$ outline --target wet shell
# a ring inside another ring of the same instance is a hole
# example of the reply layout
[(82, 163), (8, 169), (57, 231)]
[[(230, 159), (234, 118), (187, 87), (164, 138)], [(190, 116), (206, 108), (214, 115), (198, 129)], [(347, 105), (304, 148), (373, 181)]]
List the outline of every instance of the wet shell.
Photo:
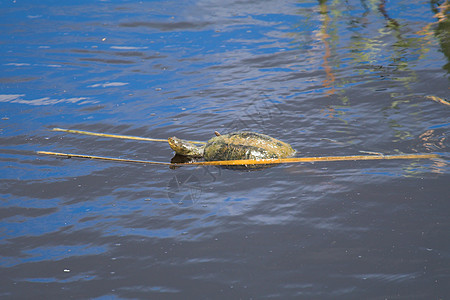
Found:
[(227, 134), (214, 137), (208, 141), (204, 149), (204, 157), (207, 161), (230, 160), (255, 159), (264, 159), (283, 158), (291, 156), (295, 154), (295, 150), (288, 144), (266, 135), (252, 132), (235, 132), (233, 133)]

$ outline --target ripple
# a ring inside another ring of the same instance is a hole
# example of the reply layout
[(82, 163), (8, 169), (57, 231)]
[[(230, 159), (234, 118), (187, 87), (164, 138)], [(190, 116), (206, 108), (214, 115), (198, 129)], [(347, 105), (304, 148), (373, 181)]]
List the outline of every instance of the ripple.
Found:
[(99, 101), (93, 100), (89, 97), (82, 97), (64, 98), (58, 99), (47, 97), (40, 98), (36, 99), (29, 99), (31, 100), (24, 99), (25, 94), (12, 94), (8, 95), (2, 94), (4, 95), (0, 95), (0, 102), (4, 102), (13, 103), (23, 104), (35, 106), (48, 106), (57, 104), (61, 104), (65, 103), (82, 105), (89, 104), (95, 104)]

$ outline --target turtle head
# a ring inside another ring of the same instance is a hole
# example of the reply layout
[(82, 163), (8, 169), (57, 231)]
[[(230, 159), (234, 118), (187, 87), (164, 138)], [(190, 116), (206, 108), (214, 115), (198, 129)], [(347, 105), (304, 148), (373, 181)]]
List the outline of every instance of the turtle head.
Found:
[(170, 146), (177, 154), (185, 156), (198, 157), (202, 157), (203, 155), (203, 151), (204, 147), (199, 147), (187, 141), (180, 139), (176, 137), (171, 137), (167, 139)]

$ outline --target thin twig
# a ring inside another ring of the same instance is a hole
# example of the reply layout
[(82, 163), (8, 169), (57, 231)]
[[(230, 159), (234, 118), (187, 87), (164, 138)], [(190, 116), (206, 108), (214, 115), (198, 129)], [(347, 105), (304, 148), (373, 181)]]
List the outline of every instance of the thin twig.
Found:
[(148, 161), (141, 160), (125, 159), (99, 156), (85, 155), (80, 154), (64, 153), (55, 152), (43, 151), (38, 151), (35, 153), (40, 154), (46, 155), (65, 156), (72, 159), (72, 157), (79, 158), (94, 159), (103, 160), (114, 161), (123, 162), (142, 163), (146, 164), (165, 165), (174, 165), (171, 163), (162, 162)]
[[(163, 142), (167, 142), (167, 139), (160, 139), (141, 137), (134, 136), (120, 135), (113, 134), (99, 133), (87, 131), (57, 128), (53, 128), (52, 131), (65, 132), (69, 133), (80, 134), (96, 136), (113, 138), (128, 139), (135, 140), (150, 141)], [(197, 144), (206, 144), (205, 142), (197, 141), (189, 141), (189, 142)]]

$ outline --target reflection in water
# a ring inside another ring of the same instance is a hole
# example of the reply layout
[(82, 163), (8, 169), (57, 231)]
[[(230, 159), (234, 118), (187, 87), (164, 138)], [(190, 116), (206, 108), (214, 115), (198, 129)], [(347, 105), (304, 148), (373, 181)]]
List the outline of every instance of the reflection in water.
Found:
[[(415, 151), (438, 152), (445, 151), (446, 147), (447, 139), (446, 133), (441, 130), (439, 131), (435, 129), (429, 129), (422, 133), (418, 138), (419, 142)], [(405, 169), (405, 176), (419, 176), (426, 169), (433, 173), (439, 174), (443, 174), (446, 172), (446, 168), (448, 168), (448, 163), (444, 157), (437, 159), (431, 159), (429, 164), (426, 166), (417, 162), (413, 162), (408, 165)]]
[[(192, 157), (176, 154), (171, 158), (171, 160), (170, 162), (174, 164), (183, 163), (189, 163), (197, 161), (198, 160)], [(175, 166), (171, 166), (171, 168), (178, 168)]]
[(178, 206), (183, 207), (187, 207), (195, 205), (200, 199), (203, 188), (202, 183), (198, 178), (192, 171), (186, 171), (184, 172), (179, 172), (169, 181), (168, 186), (168, 196), (171, 201)]
[(316, 37), (320, 39), (323, 43), (325, 48), (325, 52), (323, 56), (323, 63), (322, 65), (326, 73), (326, 78), (323, 82), (323, 85), (326, 90), (326, 94), (331, 95), (335, 93), (336, 91), (334, 86), (335, 78), (328, 60), (329, 60), (331, 56), (331, 52), (330, 45), (329, 41), (331, 38), (327, 31), (329, 30), (329, 24), (331, 19), (326, 2), (328, 0), (320, 0), (319, 2), (320, 8), (320, 12), (322, 20), (322, 26), (321, 30), (316, 33)]
[[(430, 5), (435, 17), (437, 21), (429, 23), (422, 28), (422, 30), (418, 31), (417, 34), (421, 35), (423, 39), (429, 47), (431, 47), (432, 41), (431, 37), (435, 36), (438, 40), (440, 44), (441, 49), (444, 54), (449, 62), (442, 67), (450, 74), (450, 21), (448, 17), (448, 14), (450, 10), (450, 5), (448, 0), (441, 3), (437, 0), (430, 0)], [(433, 27), (435, 28), (433, 32)]]
[(438, 150), (445, 149), (446, 136), (442, 135), (436, 135), (435, 129), (431, 129), (426, 131), (419, 136), (419, 138), (422, 142), (423, 147), (430, 152), (434, 152)]
[(435, 16), (437, 19), (438, 17), (437, 26), (435, 30), (435, 34), (440, 42), (441, 47), (442, 51), (447, 58), (448, 62), (443, 68), (447, 70), (448, 73), (450, 73), (450, 21), (448, 16), (450, 9), (450, 4), (448, 0), (445, 0), (440, 6), (438, 0), (431, 0), (432, 10), (436, 13)]
[(393, 27), (398, 27), (399, 25), (397, 21), (396, 20), (391, 18), (388, 14), (386, 10), (386, 5), (385, 0), (381, 0), (379, 4), (378, 8), (380, 12), (388, 22), (388, 26)]
[[(409, 26), (404, 19), (400, 21), (391, 17), (385, 0), (370, 2), (369, 6), (366, 1), (360, 1), (364, 10), (360, 20), (351, 19), (353, 29), (348, 51), (361, 72), (361, 75), (366, 74), (368, 69), (373, 74), (378, 74), (382, 80), (389, 79), (398, 83), (404, 89), (399, 93), (389, 93), (392, 100), (391, 109), (397, 109), (404, 106), (399, 103), (407, 104), (411, 109), (417, 102), (404, 98), (405, 92), (413, 90), (411, 84), (415, 84), (420, 79), (417, 70), (417, 64), (434, 47), (429, 36), (433, 34), (438, 37), (445, 54), (449, 46), (444, 44), (449, 41), (448, 14), (449, 5), (447, 0), (440, 4), (436, 1), (430, 1), (438, 21), (427, 25), (420, 35), (411, 34)], [(336, 53), (332, 53), (331, 49), (339, 50), (341, 37), (336, 29), (330, 30), (330, 24), (338, 24), (342, 18), (343, 13), (337, 9), (339, 0), (328, 5), (327, 0), (321, 0), (318, 5), (320, 16), (320, 30), (314, 35), (323, 43), (324, 51), (322, 58), (322, 65), (327, 76), (322, 82), (326, 94), (331, 95), (338, 92), (344, 106), (332, 106), (322, 109), (322, 114), (327, 117), (336, 117), (348, 125), (345, 115), (352, 111), (348, 98), (345, 94), (353, 87), (353, 83), (360, 82), (359, 78), (337, 78), (333, 69), (340, 70), (342, 62), (335, 58), (330, 60), (331, 56), (336, 57)], [(389, 112), (383, 109), (388, 125), (393, 130), (393, 142), (405, 141), (416, 137), (411, 129), (403, 125), (402, 120), (392, 115), (399, 113), (394, 111)], [(378, 28), (372, 35), (363, 34), (368, 22), (367, 18), (371, 11), (383, 17), (386, 23), (375, 24)], [(442, 103), (447, 105), (447, 101), (435, 96), (428, 96)], [(410, 116), (420, 113), (415, 108), (413, 112), (409, 112)], [(436, 25), (436, 29), (433, 33), (431, 29), (432, 25)]]

